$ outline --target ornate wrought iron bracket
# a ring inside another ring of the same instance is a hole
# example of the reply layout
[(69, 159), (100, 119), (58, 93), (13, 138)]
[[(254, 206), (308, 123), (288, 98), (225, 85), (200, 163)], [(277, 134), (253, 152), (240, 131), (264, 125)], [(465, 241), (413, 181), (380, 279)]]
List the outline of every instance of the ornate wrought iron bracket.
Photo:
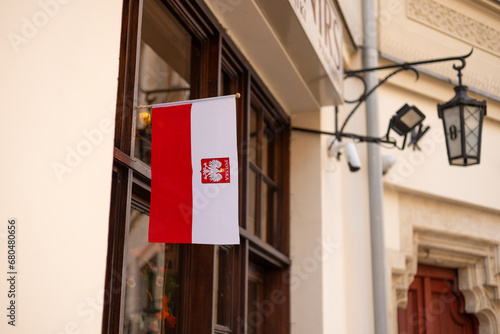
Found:
[[(392, 77), (397, 74), (404, 71), (411, 71), (415, 73), (417, 81), (419, 78), (419, 70), (413, 66), (450, 61), (460, 61), (460, 65), (453, 64), (453, 68), (458, 72), (458, 80), (459, 86), (462, 86), (462, 71), (466, 64), (465, 60), (473, 53), (473, 48), (468, 54), (461, 56), (441, 58), (411, 62), (357, 70), (349, 71), (345, 72), (344, 80), (351, 78), (359, 79), (363, 85), (363, 90), (360, 96), (354, 100), (344, 100), (345, 103), (351, 104), (355, 104), (353, 108), (346, 117), (339, 131), (338, 126), (338, 107), (335, 108), (335, 132), (327, 132), (295, 127), (291, 129), (305, 132), (330, 135), (335, 137), (339, 142), (343, 138), (351, 138), (361, 142), (369, 142), (383, 144), (388, 144), (401, 150), (405, 148), (407, 135), (404, 136), (403, 144), (398, 146), (397, 141), (390, 137), (390, 132), (394, 122), (394, 118), (390, 121), (387, 132), (384, 137), (373, 137), (344, 132), (348, 122), (361, 105), (375, 91)], [(368, 89), (365, 79), (361, 74), (370, 72), (390, 69), (395, 69), (376, 84), (373, 88)], [(410, 145), (415, 149), (419, 149), (418, 142), (429, 129), (429, 126), (424, 127), (420, 124), (417, 130), (413, 129), (411, 134)]]

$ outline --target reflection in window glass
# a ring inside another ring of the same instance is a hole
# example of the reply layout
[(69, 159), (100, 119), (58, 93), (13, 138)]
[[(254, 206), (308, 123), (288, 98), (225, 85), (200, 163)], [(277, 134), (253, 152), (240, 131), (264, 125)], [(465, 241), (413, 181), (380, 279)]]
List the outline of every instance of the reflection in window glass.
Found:
[(215, 305), (214, 310), (216, 323), (223, 326), (230, 327), (231, 323), (231, 314), (232, 316), (231, 308), (232, 296), (231, 292), (232, 266), (231, 248), (227, 246), (216, 246), (215, 269), (215, 290), (214, 299)]
[(247, 219), (247, 225), (246, 229), (251, 233), (255, 234), (256, 214), (256, 189), (257, 175), (253, 170), (249, 170), (248, 179), (248, 196)]
[(180, 292), (179, 285), (179, 252), (178, 245), (156, 243), (149, 243), (147, 239), (148, 233), (149, 216), (133, 208), (130, 214), (130, 223), (127, 250), (127, 259), (124, 326), (123, 333), (138, 334), (161, 333), (177, 333), (177, 321), (179, 309)]
[(264, 290), (263, 269), (250, 262), (248, 270), (248, 288), (247, 311), (247, 334), (263, 334), (265, 318), (262, 314), (262, 306), (264, 302)]
[(268, 161), (272, 158), (270, 155), (272, 151), (269, 146), (272, 144), (273, 137), (272, 139), (272, 131), (268, 128), (266, 123), (266, 127), (264, 130), (262, 134), (262, 142), (261, 146), (262, 154), (262, 164), (261, 168), (264, 174), (268, 175), (269, 177), (269, 165)]
[(250, 168), (247, 192), (248, 197), (247, 230), (256, 235), (268, 243), (273, 244), (272, 240), (275, 236), (276, 232), (277, 218), (277, 199), (279, 183), (279, 172), (281, 164), (280, 153), (281, 127), (266, 114), (266, 110), (258, 106), (252, 106), (250, 112), (249, 156)]
[(261, 169), (264, 174), (267, 174), (268, 170), (268, 162), (269, 148), (268, 150), (269, 141), (266, 132), (263, 132), (262, 138), (262, 142), (260, 146), (261, 150)]
[(250, 141), (248, 149), (249, 159), (249, 161), (256, 165), (257, 165), (257, 156), (258, 152), (257, 141), (258, 137), (257, 114), (256, 110), (252, 107), (250, 113)]
[[(137, 98), (138, 105), (147, 105), (185, 100), (189, 99), (190, 92), (191, 37), (185, 30), (172, 16), (158, 0), (145, 0), (142, 27)], [(147, 109), (137, 109), (136, 114), (136, 125), (135, 156), (150, 165), (151, 151), (151, 111)]]
[(235, 94), (236, 92), (236, 82), (235, 78), (231, 76), (227, 73), (226, 72), (222, 72), (221, 76), (220, 85), (220, 89), (221, 95), (226, 95)]
[(270, 189), (267, 183), (263, 182), (262, 184), (261, 197), (261, 210), (260, 231), (261, 235), (260, 236), (262, 240), (267, 241), (268, 223), (268, 199), (269, 189)]

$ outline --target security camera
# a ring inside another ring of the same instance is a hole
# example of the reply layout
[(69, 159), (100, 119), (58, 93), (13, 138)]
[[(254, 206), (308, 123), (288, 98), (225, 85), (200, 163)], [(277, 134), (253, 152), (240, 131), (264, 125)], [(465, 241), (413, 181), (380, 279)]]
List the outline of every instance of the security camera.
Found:
[(383, 155), (381, 156), (382, 164), (382, 171), (384, 176), (395, 163), (396, 162), (396, 158), (394, 156), (388, 155)]
[(358, 171), (361, 167), (361, 162), (356, 149), (354, 143), (346, 143), (344, 149), (348, 164), (349, 168), (351, 172), (354, 172)]
[(354, 143), (346, 143), (338, 142), (335, 138), (328, 147), (328, 156), (337, 158), (337, 160), (340, 160), (340, 150), (343, 149), (346, 157), (350, 171), (354, 172), (358, 171), (361, 167), (361, 163), (356, 149)]

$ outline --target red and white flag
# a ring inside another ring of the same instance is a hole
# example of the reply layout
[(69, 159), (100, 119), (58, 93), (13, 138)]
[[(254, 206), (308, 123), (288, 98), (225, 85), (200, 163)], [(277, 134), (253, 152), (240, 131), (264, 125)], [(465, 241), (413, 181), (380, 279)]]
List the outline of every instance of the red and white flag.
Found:
[(235, 95), (155, 105), (152, 106), (151, 190), (149, 230), (149, 242), (168, 243), (220, 244), (239, 244), (238, 203), (238, 165), (236, 127), (236, 108)]

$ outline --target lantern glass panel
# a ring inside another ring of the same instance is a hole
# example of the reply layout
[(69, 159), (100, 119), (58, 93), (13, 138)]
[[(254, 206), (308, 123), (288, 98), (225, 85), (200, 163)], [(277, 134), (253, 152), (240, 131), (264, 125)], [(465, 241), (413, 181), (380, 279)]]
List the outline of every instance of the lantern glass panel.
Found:
[(459, 106), (455, 106), (450, 108), (443, 110), (443, 116), (447, 147), (448, 145), (449, 156), (452, 161), (457, 160), (453, 157), (462, 156), (462, 144), (461, 135), (460, 114), (460, 110)]
[(464, 119), (465, 127), (464, 127), (466, 146), (466, 154), (469, 156), (478, 156), (479, 140), (480, 130), (480, 126), (481, 108), (474, 106), (464, 106)]
[(450, 164), (453, 165), (458, 165), (462, 166), (465, 165), (465, 159), (463, 157), (460, 157), (452, 159), (451, 160)]

